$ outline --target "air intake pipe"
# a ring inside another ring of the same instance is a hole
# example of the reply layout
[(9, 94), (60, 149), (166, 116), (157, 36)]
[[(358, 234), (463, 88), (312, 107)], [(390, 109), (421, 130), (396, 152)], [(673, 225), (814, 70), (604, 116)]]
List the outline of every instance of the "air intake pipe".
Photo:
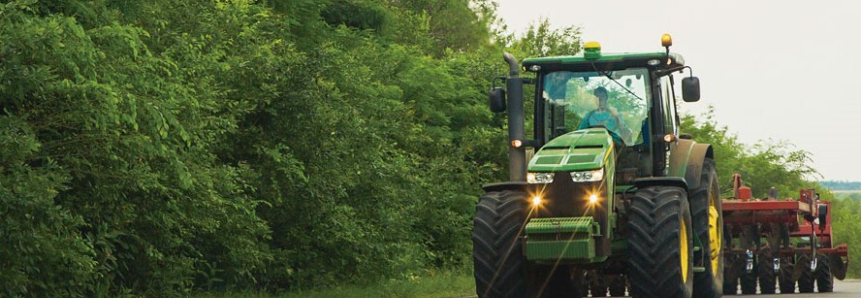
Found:
[[(509, 172), (511, 181), (526, 181), (526, 170), (525, 135), (525, 118), (523, 94), (523, 81), (519, 76), (519, 64), (516, 59), (511, 53), (503, 53), (504, 60), (509, 64), (509, 76), (506, 81), (508, 94), (507, 101), (509, 140)], [(514, 145), (519, 143), (519, 147)]]

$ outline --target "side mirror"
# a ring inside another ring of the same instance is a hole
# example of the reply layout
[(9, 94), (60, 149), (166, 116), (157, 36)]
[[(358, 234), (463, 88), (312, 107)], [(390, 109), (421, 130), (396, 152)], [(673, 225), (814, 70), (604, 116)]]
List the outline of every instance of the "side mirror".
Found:
[(687, 77), (682, 80), (682, 90), (683, 100), (686, 102), (697, 102), (700, 98), (700, 88), (699, 79), (696, 77)]
[(489, 90), (488, 94), (490, 110), (495, 113), (500, 113), (506, 111), (506, 98), (504, 89), (501, 87), (494, 87)]

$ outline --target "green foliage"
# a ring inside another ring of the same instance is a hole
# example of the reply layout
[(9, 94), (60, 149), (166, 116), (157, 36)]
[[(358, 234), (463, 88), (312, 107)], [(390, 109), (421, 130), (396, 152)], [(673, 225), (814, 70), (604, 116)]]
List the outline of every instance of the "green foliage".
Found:
[[(833, 214), (831, 215), (833, 231), (834, 235), (832, 240), (834, 244), (847, 243), (849, 248), (849, 255), (850, 259), (861, 254), (861, 222), (858, 221), (858, 217), (861, 212), (861, 194), (856, 193), (847, 198), (840, 200), (832, 200), (832, 206)], [(847, 274), (848, 278), (856, 278), (861, 277), (861, 267), (850, 264)]]
[(511, 48), (517, 57), (533, 57), (556, 56), (575, 55), (581, 50), (582, 42), (580, 38), (581, 32), (580, 28), (575, 26), (569, 26), (558, 29), (552, 29), (548, 19), (544, 18), (538, 21), (538, 24), (531, 24), (524, 34), (517, 36), (511, 34), (500, 38), (500, 42)]
[(196, 290), (245, 289), (301, 289), (391, 278), (405, 280), (434, 268), (463, 268), (469, 264), (471, 216), (480, 184), (504, 178), (505, 150), (504, 119), (490, 114), (484, 101), (489, 79), (504, 73), (500, 49), (490, 44), (489, 24), (494, 18), (492, 2), (456, 0), (410, 1), (345, 0), (313, 1), (219, 1), (16, 0), (0, 3), (0, 223), (0, 296), (54, 297), (169, 296)]

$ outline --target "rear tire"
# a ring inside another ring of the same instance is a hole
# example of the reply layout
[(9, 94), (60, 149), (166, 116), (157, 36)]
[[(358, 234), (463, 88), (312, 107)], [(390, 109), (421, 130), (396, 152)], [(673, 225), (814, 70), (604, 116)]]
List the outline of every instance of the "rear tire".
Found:
[(479, 200), (474, 218), (473, 245), (474, 275), (476, 282), (476, 292), (480, 298), (515, 298), (527, 297), (526, 261), (523, 255), (518, 239), (527, 214), (526, 203), (528, 199), (528, 194), (521, 191), (486, 192)]
[(628, 234), (629, 260), (629, 279), (631, 286), (631, 297), (691, 298), (693, 281), (693, 239), (690, 210), (685, 191), (678, 187), (657, 186), (642, 188), (636, 192), (629, 210)]
[(816, 277), (817, 291), (821, 293), (833, 292), (833, 276), (828, 258), (824, 256), (819, 258), (818, 265), (816, 272)]
[[(692, 214), (692, 223), (695, 231), (702, 243), (703, 265), (705, 272), (694, 274), (693, 297), (716, 298), (721, 297), (723, 292), (724, 252), (725, 245), (723, 241), (723, 221), (720, 194), (714, 161), (710, 158), (706, 158), (703, 163), (701, 179), (699, 187), (692, 191), (690, 198)], [(712, 245), (719, 246), (713, 250)]]

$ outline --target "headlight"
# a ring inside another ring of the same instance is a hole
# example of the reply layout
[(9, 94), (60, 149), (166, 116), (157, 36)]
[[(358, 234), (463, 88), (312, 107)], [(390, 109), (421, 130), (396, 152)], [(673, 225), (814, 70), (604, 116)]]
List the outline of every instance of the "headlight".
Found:
[(603, 178), (604, 171), (603, 168), (601, 169), (585, 171), (581, 171), (571, 172), (571, 177), (574, 182), (592, 182), (601, 181)]
[(553, 182), (555, 173), (549, 173), (538, 172), (534, 173), (528, 173), (527, 175), (527, 179), (528, 183), (541, 184), (548, 184)]

